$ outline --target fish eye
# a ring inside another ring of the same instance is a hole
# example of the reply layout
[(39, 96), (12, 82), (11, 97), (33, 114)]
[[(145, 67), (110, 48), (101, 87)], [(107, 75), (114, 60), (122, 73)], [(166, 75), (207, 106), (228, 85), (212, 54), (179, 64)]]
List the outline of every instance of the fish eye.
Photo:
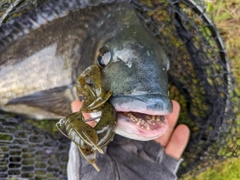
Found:
[(106, 45), (101, 48), (99, 50), (97, 58), (98, 65), (103, 68), (104, 67), (108, 65), (111, 59), (111, 53), (108, 45)]

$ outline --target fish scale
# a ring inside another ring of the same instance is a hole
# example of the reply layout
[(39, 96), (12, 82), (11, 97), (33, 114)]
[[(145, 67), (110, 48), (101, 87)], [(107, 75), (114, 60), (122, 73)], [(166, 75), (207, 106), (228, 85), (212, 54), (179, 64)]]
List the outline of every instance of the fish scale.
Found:
[[(58, 59), (56, 58), (50, 61), (45, 57), (41, 57), (41, 53), (40, 52), (38, 58), (43, 58), (39, 60), (41, 64), (45, 64), (45, 66), (41, 66), (38, 68), (33, 68), (38, 66), (38, 61), (35, 61), (32, 59), (22, 65), (26, 67), (26, 71), (27, 70), (31, 71), (26, 73), (26, 76), (18, 74), (18, 76), (23, 78), (22, 80), (18, 80), (17, 73), (16, 71), (22, 72), (20, 68), (14, 67), (11, 63), (10, 65), (6, 64), (0, 67), (2, 70), (0, 73), (2, 79), (8, 79), (5, 81), (1, 81), (1, 87), (6, 88), (5, 92), (2, 88), (2, 94), (7, 91), (14, 92), (10, 90), (11, 84), (15, 86), (14, 82), (19, 81), (20, 82), (24, 82), (23, 80), (26, 79), (29, 74), (36, 74), (43, 75), (43, 77), (38, 77), (40, 82), (34, 83), (35, 79), (29, 79), (33, 81), (26, 82), (27, 85), (21, 84), (18, 89), (24, 89), (25, 94), (32, 93), (35, 91), (35, 87), (33, 90), (27, 91), (27, 87), (31, 87), (31, 85), (37, 85), (36, 89), (41, 90), (45, 90), (47, 86), (47, 88), (53, 88), (58, 86), (67, 85), (71, 84), (73, 80), (71, 78), (72, 69), (67, 70), (69, 71), (64, 71), (71, 65), (69, 61), (62, 59)], [(57, 47), (53, 45), (43, 49), (45, 55), (49, 54), (49, 56), (54, 57), (55, 53), (65, 53), (64, 56), (74, 57), (74, 51), (72, 55), (66, 53), (70, 52), (65, 49), (69, 49), (71, 44), (75, 44), (77, 40), (79, 45), (81, 45), (81, 39), (85, 39), (87, 35), (86, 34), (87, 29), (86, 24), (96, 17), (96, 14), (94, 17), (92, 12), (92, 14), (88, 16), (83, 16), (80, 19), (81, 23), (84, 20), (87, 21), (79, 26), (80, 31), (74, 36), (62, 37), (64, 42), (69, 42), (67, 43), (62, 43), (62, 45)], [(33, 40), (31, 39), (22, 45), (24, 47), (29, 47), (28, 43), (31, 43), (31, 46), (39, 48), (46, 46), (56, 39), (49, 39), (49, 37), (52, 37), (52, 31), (43, 34), (39, 31), (48, 32), (45, 27), (41, 27), (43, 28), (34, 33)], [(19, 58), (19, 54), (12, 54), (9, 59), (8, 51), (1, 54), (1, 60), (15, 61)], [(24, 51), (31, 55), (32, 50), (30, 49), (20, 49), (22, 56), (25, 56)], [(65, 72), (68, 74), (63, 75), (64, 79), (53, 75), (58, 74)], [(58, 23), (64, 23), (64, 19), (60, 19)], [(44, 41), (47, 39), (51, 42), (50, 43)], [(50, 74), (40, 73), (44, 71)], [(18, 97), (22, 91), (15, 96)], [(40, 84), (42, 80), (45, 84)], [(56, 66), (61, 66), (64, 68), (60, 68)], [(62, 81), (65, 79), (70, 79), (66, 81)], [(44, 81), (44, 79), (48, 79), (48, 81)], [(32, 70), (37, 70), (33, 73)], [(11, 77), (10, 71), (13, 75)], [(10, 39), (7, 36), (6, 39)], [(75, 29), (76, 27), (71, 28)], [(13, 94), (10, 95), (13, 97)], [(6, 85), (3, 83), (7, 83)]]

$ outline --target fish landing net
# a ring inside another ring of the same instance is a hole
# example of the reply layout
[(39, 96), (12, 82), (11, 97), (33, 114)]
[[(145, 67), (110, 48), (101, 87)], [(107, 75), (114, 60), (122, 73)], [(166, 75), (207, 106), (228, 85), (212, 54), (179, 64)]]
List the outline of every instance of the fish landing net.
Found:
[[(171, 99), (177, 100), (181, 105), (181, 111), (179, 123), (187, 124), (191, 130), (191, 135), (190, 140), (183, 156), (184, 160), (177, 175), (182, 177), (189, 175), (194, 176), (207, 168), (228, 158), (235, 157), (239, 157), (240, 141), (239, 137), (240, 111), (239, 95), (236, 88), (240, 88), (235, 84), (234, 77), (231, 72), (230, 62), (226, 54), (226, 50), (223, 42), (212, 20), (207, 15), (204, 1), (180, 0), (162, 0), (136, 1), (129, 1), (137, 12), (144, 25), (164, 48), (171, 62), (171, 66), (169, 72), (169, 92)], [(59, 134), (50, 135), (51, 133), (41, 130), (40, 122), (31, 124), (23, 118), (1, 112), (0, 119), (0, 179), (18, 179), (19, 177), (29, 179), (67, 179), (66, 168), (68, 158), (69, 140), (67, 140)], [(32, 8), (37, 8), (46, 3), (50, 3), (52, 8), (61, 4), (66, 6), (74, 0), (65, 1), (61, 0), (57, 1), (31, 0), (2, 0), (0, 3), (0, 23), (2, 26), (23, 13), (27, 13)], [(112, 1), (106, 1), (89, 0), (90, 6), (99, 6), (103, 3), (117, 3)], [(54, 125), (50, 120), (48, 123)]]

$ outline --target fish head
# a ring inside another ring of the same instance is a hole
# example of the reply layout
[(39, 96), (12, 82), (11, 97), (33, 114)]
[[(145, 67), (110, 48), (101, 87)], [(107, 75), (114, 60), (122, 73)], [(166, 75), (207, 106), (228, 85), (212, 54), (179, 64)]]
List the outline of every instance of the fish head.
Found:
[(137, 25), (133, 25), (125, 28), (112, 38), (103, 44), (102, 48), (100, 48), (97, 58), (99, 64), (102, 68), (102, 85), (104, 89), (113, 91), (113, 95), (110, 100), (111, 104), (115, 107), (118, 115), (118, 121), (116, 133), (129, 138), (139, 140), (150, 140), (161, 136), (168, 130), (168, 123), (166, 117), (164, 116), (172, 112), (172, 103), (168, 96), (168, 82), (167, 71), (169, 68), (169, 60), (161, 46), (156, 41), (149, 32), (147, 32), (144, 28)]
[[(167, 129), (167, 120), (163, 117), (172, 111), (172, 104), (168, 97), (167, 72), (169, 65), (169, 61), (162, 48), (153, 37), (142, 25), (138, 19), (135, 11), (129, 3), (117, 4), (113, 5), (105, 5), (100, 8), (83, 9), (67, 13), (60, 18), (50, 19), (44, 23), (36, 20), (41, 26), (36, 27), (32, 25), (30, 29), (26, 26), (25, 30), (21, 30), (21, 35), (15, 40), (15, 35), (10, 37), (6, 36), (5, 39), (10, 39), (9, 44), (6, 49), (1, 50), (0, 55), (4, 61), (0, 60), (1, 68), (0, 75), (2, 84), (1, 93), (5, 95), (3, 103), (1, 95), (0, 102), (1, 109), (34, 116), (49, 118), (48, 112), (53, 113), (51, 116), (57, 115), (64, 116), (71, 111), (69, 104), (74, 100), (78, 99), (77, 94), (72, 85), (76, 83), (78, 77), (85, 69), (93, 64), (99, 63), (102, 67), (102, 89), (114, 91), (110, 101), (118, 113), (118, 123), (116, 132), (119, 134), (129, 138), (141, 140), (148, 140), (156, 138), (162, 135)], [(26, 24), (33, 24), (32, 18), (26, 18)], [(17, 21), (12, 28), (18, 28), (19, 23)], [(23, 104), (25, 109), (15, 107)], [(36, 77), (41, 80), (36, 82)]]

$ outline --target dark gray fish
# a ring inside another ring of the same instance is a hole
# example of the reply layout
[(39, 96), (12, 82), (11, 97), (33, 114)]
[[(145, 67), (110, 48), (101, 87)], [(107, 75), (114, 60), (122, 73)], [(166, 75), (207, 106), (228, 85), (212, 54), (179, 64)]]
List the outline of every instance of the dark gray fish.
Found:
[(158, 137), (165, 132), (168, 126), (167, 121), (163, 116), (172, 112), (172, 105), (168, 95), (167, 71), (169, 67), (169, 61), (162, 48), (154, 39), (150, 33), (142, 26), (133, 8), (126, 2), (93, 6), (88, 5), (88, 1), (81, 0), (75, 1), (53, 1), (10, 22), (0, 28), (0, 109), (23, 114), (40, 119), (45, 118), (59, 118), (71, 114), (70, 103), (78, 98), (74, 85), (80, 73), (90, 65), (99, 63), (103, 66), (102, 71), (102, 84), (106, 91), (113, 90), (113, 97), (109, 100), (118, 112), (118, 122), (117, 133), (126, 137), (141, 140), (149, 140)]

